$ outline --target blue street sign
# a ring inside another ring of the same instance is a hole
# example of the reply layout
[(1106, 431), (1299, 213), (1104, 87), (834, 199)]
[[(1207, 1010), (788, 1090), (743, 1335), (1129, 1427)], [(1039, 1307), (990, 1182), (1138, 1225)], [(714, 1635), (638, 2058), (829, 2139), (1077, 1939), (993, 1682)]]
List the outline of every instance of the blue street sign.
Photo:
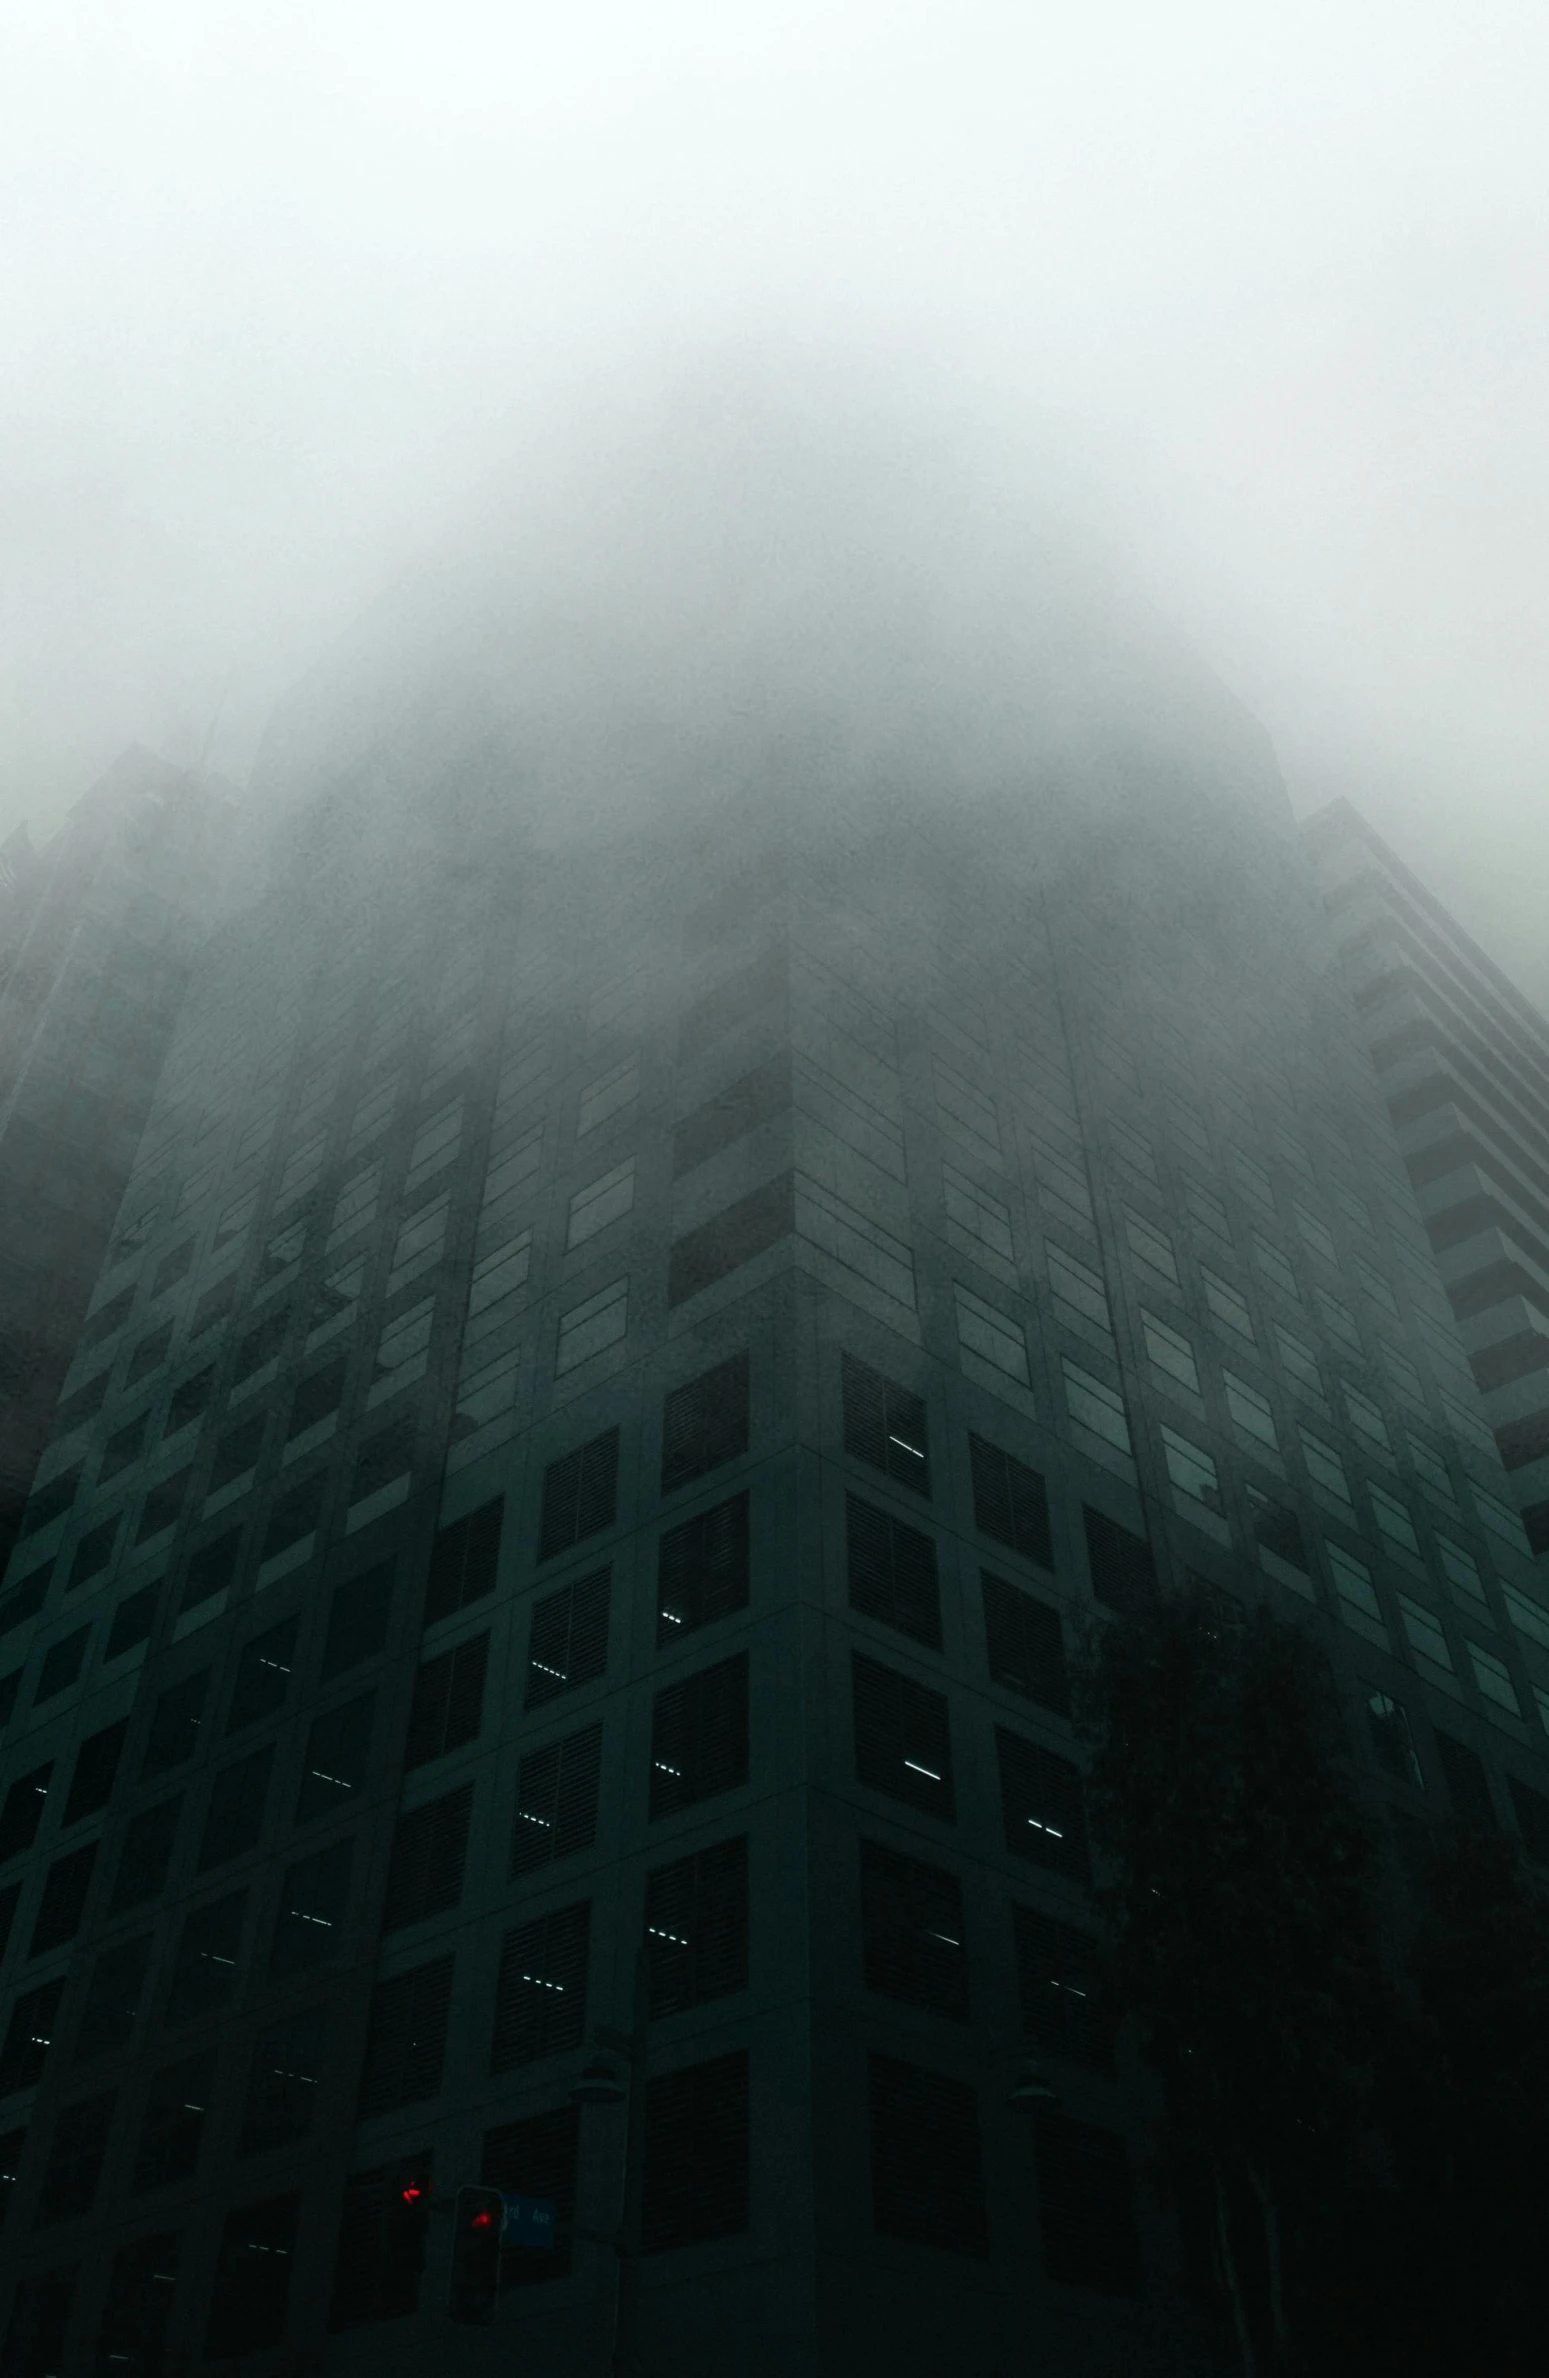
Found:
[(505, 2193), (502, 2244), (552, 2249), (555, 2241), (556, 2203), (552, 2199)]

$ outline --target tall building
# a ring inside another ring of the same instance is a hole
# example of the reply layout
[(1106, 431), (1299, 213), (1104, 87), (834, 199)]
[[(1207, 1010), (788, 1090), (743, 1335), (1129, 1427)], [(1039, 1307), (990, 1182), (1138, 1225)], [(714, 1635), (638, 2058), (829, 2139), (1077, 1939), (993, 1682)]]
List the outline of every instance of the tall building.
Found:
[(1307, 823), (1305, 834), (1333, 924), (1339, 956), (1438, 1265), (1530, 1543), (1541, 1562), (1549, 1559), (1549, 1024), (1347, 802), (1338, 802)]
[(21, 828), (0, 848), (0, 1561), (9, 1553), (139, 1141), (194, 950), (208, 925), (229, 831), (230, 800), (140, 750), (130, 750), (73, 808), (61, 829), (39, 854)]
[[(444, 703), (362, 739), (354, 681), (334, 738), (316, 688), (270, 746), (268, 868), (200, 957), (0, 1605), (0, 2167), (12, 2178), (0, 2296), (7, 2372), (536, 2370), (566, 2378), (607, 2368), (617, 2269), (637, 2277), (640, 2366), (671, 2378), (1207, 2369), (1162, 2212), (1135, 2176), (1145, 2082), (1092, 1986), (1095, 1920), (1066, 1666), (1076, 1625), (1190, 1573), (1299, 1615), (1329, 1652), (1377, 1802), (1400, 1826), (1457, 1809), (1549, 1842), (1549, 1614), (1332, 954), (1316, 890), (1262, 736), (1210, 688), (1120, 672), (1021, 769), (954, 778), (949, 736), (887, 763), (771, 711), (740, 751), (689, 712), (612, 743), (619, 770), (654, 766), (651, 795), (611, 809), (549, 798), (566, 742)], [(556, 2246), (507, 2245), (494, 2327), (447, 2326), (448, 2218), (414, 2207), (479, 2181), (558, 2205)], [(1043, 2058), (1060, 2099), (1033, 2127), (1007, 2099), (1024, 2048)], [(636, 2170), (621, 2091), (637, 2036)]]

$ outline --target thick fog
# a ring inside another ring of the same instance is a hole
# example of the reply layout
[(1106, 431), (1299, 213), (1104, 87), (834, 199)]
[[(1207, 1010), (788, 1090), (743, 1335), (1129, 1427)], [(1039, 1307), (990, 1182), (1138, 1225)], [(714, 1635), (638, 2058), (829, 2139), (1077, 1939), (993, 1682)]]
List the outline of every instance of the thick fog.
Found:
[[(527, 541), (520, 578), (578, 599), (615, 544), (574, 550), (588, 423), (700, 410), (714, 447), (717, 389), (774, 380), (819, 434), (830, 392), (847, 437), (873, 397), (890, 422), (877, 470), (964, 490), (951, 539), (983, 535), (1007, 570), (1028, 488), (1061, 535), (1063, 586), (1126, 575), (1271, 730), (1298, 809), (1349, 794), (1534, 996), (1549, 1003), (1542, 907), (1549, 870), (1549, 732), (1540, 655), (1549, 621), (1549, 314), (1545, 308), (1549, 15), (1521, 0), (1465, 11), (1426, 0), (1027, 9), (1001, 4), (578, 5), (554, 11), (355, 0), (60, 2), (0, 25), (0, 420), (0, 836), (24, 817), (41, 834), (130, 741), (245, 782), (273, 704), (400, 580), (509, 519)], [(829, 556), (770, 552), (783, 591), (821, 587)], [(693, 656), (659, 642), (649, 666), (691, 685)], [(681, 584), (662, 617), (696, 616)]]

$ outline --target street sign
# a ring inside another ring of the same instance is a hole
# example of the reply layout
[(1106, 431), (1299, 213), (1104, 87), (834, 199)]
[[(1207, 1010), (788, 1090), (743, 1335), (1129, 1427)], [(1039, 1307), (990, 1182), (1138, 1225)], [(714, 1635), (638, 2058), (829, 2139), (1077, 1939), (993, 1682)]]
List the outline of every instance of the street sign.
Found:
[(552, 2250), (555, 2243), (556, 2203), (553, 2199), (506, 2193), (504, 2197), (504, 2220), (501, 2243)]

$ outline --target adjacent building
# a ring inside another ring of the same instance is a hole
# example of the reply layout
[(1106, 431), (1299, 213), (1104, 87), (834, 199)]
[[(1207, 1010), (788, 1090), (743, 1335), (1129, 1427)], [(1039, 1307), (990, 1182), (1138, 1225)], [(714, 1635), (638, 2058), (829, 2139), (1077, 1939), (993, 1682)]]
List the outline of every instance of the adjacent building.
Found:
[[(246, 901), (200, 953), (0, 1601), (0, 2165), (9, 2180), (0, 2298), (7, 2372), (593, 2372), (607, 2365), (619, 2220), (639, 2247), (641, 2363), (675, 2378), (1201, 2371), (1210, 2365), (1162, 2212), (1136, 2176), (1145, 2079), (1103, 2012), (1068, 1664), (1076, 1627), (1189, 1574), (1299, 1615), (1328, 1649), (1376, 1800), (1399, 1828), (1453, 1812), (1549, 1841), (1549, 1612), (1264, 740), (1223, 697), (1197, 693), (1153, 718), (1134, 700), (1087, 756), (954, 802), (806, 747), (694, 782), (695, 799), (553, 833), (489, 757), (420, 744), (301, 772)], [(447, 2327), (447, 2221), (414, 2210), (474, 2180), (557, 2202), (559, 2245), (507, 2247), (495, 2326)], [(623, 2032), (645, 2025), (638, 2192), (624, 2189), (625, 2108), (573, 2095), (602, 2025)], [(1024, 2049), (1042, 2057), (1060, 2099), (1033, 2127), (1007, 2099)]]
[(1549, 1024), (1350, 805), (1339, 801), (1308, 822), (1304, 831), (1333, 925), (1343, 969), (1473, 1373), (1534, 1553), (1549, 1560)]

